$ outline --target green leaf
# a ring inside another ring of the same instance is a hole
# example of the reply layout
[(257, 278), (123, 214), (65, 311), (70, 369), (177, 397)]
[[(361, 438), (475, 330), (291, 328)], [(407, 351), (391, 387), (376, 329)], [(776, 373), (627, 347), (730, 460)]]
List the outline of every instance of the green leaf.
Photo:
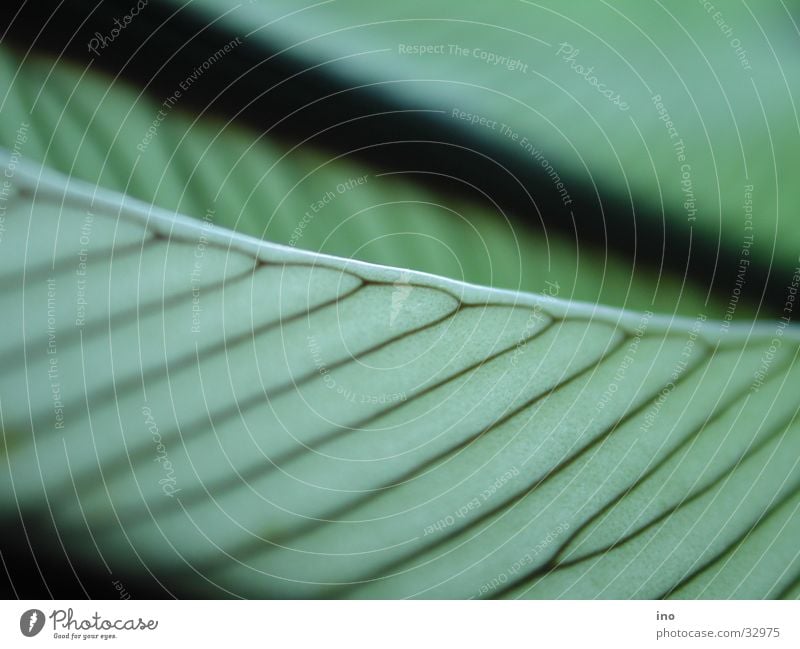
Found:
[[(481, 2), (422, 1), (365, 4), (357, 0), (314, 3), (299, 10), (293, 2), (245, 3), (233, 9), (218, 0), (200, 0), (191, 5), (211, 22), (298, 63), (299, 70), (322, 65), (327, 75), (344, 79), (343, 88), (368, 87), (398, 108), (441, 113), (440, 128), (466, 132), (476, 149), (491, 151), (506, 165), (522, 159), (531, 174), (550, 165), (565, 183), (568, 196), (579, 184), (636, 204), (636, 227), (645, 232), (667, 225), (692, 234), (716, 252), (739, 253), (745, 234), (754, 234), (753, 261), (787, 270), (797, 266), (800, 233), (792, 217), (800, 210), (800, 198), (790, 178), (800, 164), (800, 124), (797, 109), (800, 74), (797, 24), (789, 8), (779, 3), (707, 5), (695, 2), (669, 6), (656, 2), (552, 2), (508, 1), (489, 6)], [(590, 216), (608, 218), (616, 237), (631, 223), (618, 224), (613, 214)], [(755, 200), (755, 212), (745, 211), (748, 200)], [(565, 202), (562, 218), (568, 218), (571, 203)], [(743, 227), (752, 215), (752, 229)]]
[[(423, 271), (483, 285), (533, 292), (544, 292), (550, 283), (559, 285), (559, 297), (643, 310), (651, 309), (693, 316), (700, 312), (721, 317), (731, 308), (728, 297), (712, 296), (682, 275), (643, 266), (640, 261), (584, 245), (571, 236), (552, 230), (537, 231), (513, 226), (513, 216), (496, 205), (483, 205), (469, 198), (471, 187), (463, 186), (464, 195), (448, 195), (425, 189), (418, 182), (426, 173), (381, 174), (349, 155), (336, 156), (308, 145), (298, 146), (232, 122), (182, 112), (179, 105), (158, 123), (143, 152), (139, 149), (161, 108), (159, 101), (119, 80), (68, 63), (41, 56), (22, 56), (0, 47), (0, 78), (8, 89), (0, 113), (8, 127), (0, 133), (0, 145), (71, 176), (124, 193), (168, 210), (187, 214), (262, 239), (324, 253)], [(737, 318), (757, 314), (757, 306), (738, 299), (732, 314)]]
[[(132, 577), (148, 572), (169, 591), (193, 595), (275, 597), (595, 597), (728, 596), (755, 598), (795, 595), (800, 566), (790, 532), (800, 500), (800, 426), (797, 401), (799, 330), (788, 321), (744, 325), (630, 312), (543, 295), (500, 290), (266, 243), (18, 162), (13, 153), (4, 157), (7, 175), (1, 247), (4, 317), (0, 410), (3, 432), (2, 511), (34, 519), (34, 529), (51, 529), (75, 565)], [(800, 268), (788, 293), (796, 295)]]

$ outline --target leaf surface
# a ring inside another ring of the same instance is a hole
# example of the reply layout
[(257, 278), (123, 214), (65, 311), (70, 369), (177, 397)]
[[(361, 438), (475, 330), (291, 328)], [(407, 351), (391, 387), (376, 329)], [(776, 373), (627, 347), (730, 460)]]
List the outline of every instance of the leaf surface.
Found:
[(174, 592), (259, 597), (529, 597), (792, 596), (796, 591), (797, 551), (784, 529), (794, 529), (800, 496), (800, 424), (797, 420), (799, 331), (787, 321), (746, 325), (636, 313), (539, 295), (485, 288), (425, 274), (332, 257), (253, 239), (6, 158), (13, 177), (0, 249), (5, 260), (2, 302), (7, 319), (0, 394), (5, 459), (0, 493), (5, 514), (21, 511), (56, 530), (58, 543), (78, 566), (104, 566), (120, 575), (147, 571)]

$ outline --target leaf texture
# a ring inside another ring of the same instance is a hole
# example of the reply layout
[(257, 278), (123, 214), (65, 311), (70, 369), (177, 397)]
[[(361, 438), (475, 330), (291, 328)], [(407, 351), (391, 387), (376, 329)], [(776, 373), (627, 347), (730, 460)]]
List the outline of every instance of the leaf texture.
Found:
[[(728, 307), (728, 296), (711, 295), (681, 275), (650, 268), (607, 250), (599, 250), (551, 228), (537, 229), (513, 226), (513, 214), (490, 201), (475, 188), (461, 182), (454, 193), (435, 192), (419, 184), (431, 176), (409, 167), (404, 173), (385, 174), (365, 165), (350, 151), (334, 156), (310, 142), (293, 147), (269, 132), (262, 132), (206, 114), (195, 116), (176, 107), (152, 127), (162, 107), (158, 98), (93, 70), (50, 57), (20, 54), (0, 46), (0, 82), (7, 90), (0, 104), (0, 115), (9, 127), (0, 132), (0, 144), (22, 156), (79, 179), (258, 238), (328, 254), (423, 271), (488, 286), (542, 293), (550, 283), (558, 284), (560, 297), (644, 310), (650, 308), (692, 316), (699, 311), (723, 315)], [(743, 299), (736, 307), (735, 317), (752, 316), (757, 310)]]
[(657, 1), (591, 2), (509, 1), (490, 6), (479, 2), (416, 1), (365, 5), (357, 0), (311, 3), (301, 8), (290, 2), (242, 5), (233, 9), (218, 0), (199, 0), (193, 8), (204, 10), (207, 19), (250, 41), (264, 42), (279, 56), (299, 60), (298, 70), (322, 65), (329, 75), (345, 78), (344, 88), (369, 88), (398, 108), (439, 113), (439, 128), (464, 131), (478, 150), (492, 151), (505, 165), (520, 159), (530, 175), (545, 169), (554, 184), (560, 179), (568, 185), (561, 216), (566, 219), (573, 204), (566, 200), (580, 183), (637, 205), (636, 225), (617, 223), (614, 214), (607, 214), (614, 238), (625, 227), (637, 227), (644, 233), (667, 226), (694, 234), (718, 255), (726, 249), (738, 255), (742, 243), (748, 185), (758, 206), (754, 226), (753, 260), (791, 270), (796, 266), (799, 235), (792, 218), (800, 206), (797, 192), (786, 174), (799, 166), (800, 121), (798, 117), (798, 25), (794, 10), (781, 3), (742, 3), (719, 6), (691, 3), (674, 7)]
[(794, 534), (800, 502), (800, 427), (797, 398), (799, 333), (788, 321), (745, 325), (636, 313), (538, 295), (484, 288), (417, 272), (370, 265), (259, 241), (6, 158), (11, 173), (0, 245), (3, 278), (0, 413), (3, 431), (2, 510), (55, 531), (50, 541), (76, 564), (131, 575), (146, 571), (171, 592), (210, 596), (285, 597), (569, 597), (796, 597), (800, 568)]

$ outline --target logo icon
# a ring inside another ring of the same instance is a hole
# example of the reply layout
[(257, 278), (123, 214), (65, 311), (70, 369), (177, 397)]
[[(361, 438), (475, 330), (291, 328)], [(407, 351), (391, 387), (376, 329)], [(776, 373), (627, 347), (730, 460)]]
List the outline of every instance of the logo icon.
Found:
[(45, 617), (43, 611), (36, 609), (30, 609), (22, 614), (20, 618), (20, 629), (23, 635), (27, 637), (32, 637), (38, 634), (42, 629), (45, 623)]

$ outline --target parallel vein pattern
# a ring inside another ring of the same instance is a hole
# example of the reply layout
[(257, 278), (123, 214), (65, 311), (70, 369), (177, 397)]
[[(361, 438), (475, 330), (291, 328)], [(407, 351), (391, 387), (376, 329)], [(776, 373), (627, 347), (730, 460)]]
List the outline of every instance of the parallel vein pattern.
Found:
[(56, 532), (52, 547), (63, 547), (74, 564), (133, 575), (146, 570), (171, 592), (256, 597), (794, 597), (800, 570), (795, 540), (800, 500), (797, 329), (767, 324), (723, 330), (700, 317), (694, 323), (475, 287), (440, 278), (331, 258), (254, 241), (38, 170), (18, 168), (0, 245), (6, 334), (1, 341), (0, 411), (3, 431), (2, 511)]

